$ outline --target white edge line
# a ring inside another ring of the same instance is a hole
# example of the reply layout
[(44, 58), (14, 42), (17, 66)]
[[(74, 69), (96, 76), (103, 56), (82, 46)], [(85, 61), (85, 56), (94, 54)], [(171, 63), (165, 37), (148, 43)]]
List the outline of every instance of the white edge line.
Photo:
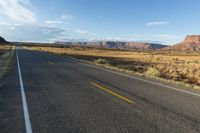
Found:
[[(84, 62), (84, 61), (71, 57), (66, 57), (73, 60), (74, 60), (74, 62), (87, 66), (91, 67), (105, 71), (113, 73), (118, 75), (123, 76), (134, 79), (145, 82), (160, 86), (170, 89), (178, 91), (184, 93), (197, 96), (200, 97), (200, 94), (195, 93), (187, 91), (173, 87), (172, 87), (158, 83), (154, 82), (139, 78), (131, 76), (117, 72), (116, 72), (102, 68), (95, 66), (85, 63), (81, 63)], [(79, 61), (83, 61), (81, 62)]]
[(32, 133), (32, 129), (30, 119), (29, 113), (27, 105), (26, 97), (24, 89), (23, 81), (21, 73), (20, 65), (19, 61), (18, 52), (16, 49), (17, 61), (18, 70), (20, 85), (21, 93), (23, 108), (24, 116), (26, 131), (26, 133)]

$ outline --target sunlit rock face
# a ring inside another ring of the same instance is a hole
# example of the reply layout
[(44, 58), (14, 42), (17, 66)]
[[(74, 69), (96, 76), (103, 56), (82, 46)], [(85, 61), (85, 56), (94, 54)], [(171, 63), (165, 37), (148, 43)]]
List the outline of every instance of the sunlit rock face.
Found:
[(184, 42), (187, 43), (200, 43), (200, 35), (190, 35), (186, 36), (186, 37)]
[(184, 41), (182, 42), (169, 47), (165, 48), (165, 50), (169, 50), (180, 51), (200, 51), (200, 35), (189, 35), (187, 36), (186, 36)]

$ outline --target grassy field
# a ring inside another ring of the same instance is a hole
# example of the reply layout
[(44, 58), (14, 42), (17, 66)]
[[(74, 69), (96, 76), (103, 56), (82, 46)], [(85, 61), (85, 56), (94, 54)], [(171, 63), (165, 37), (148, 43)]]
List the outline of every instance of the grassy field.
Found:
[(9, 69), (9, 67), (13, 58), (14, 50), (14, 46), (8, 45), (0, 45), (0, 83), (3, 77)]
[(177, 81), (184, 84), (194, 86), (198, 88), (200, 85), (200, 53), (179, 53), (175, 52), (171, 53), (164, 51), (148, 51), (144, 52), (138, 51), (125, 51), (104, 49), (100, 49), (80, 47), (67, 47), (63, 48), (47, 47), (31, 47), (31, 49), (42, 51), (50, 52), (65, 56), (71, 56), (76, 58), (85, 60), (91, 62), (95, 64), (99, 64), (105, 66), (119, 69), (129, 73), (134, 73), (147, 76), (161, 79), (165, 79), (171, 81)]

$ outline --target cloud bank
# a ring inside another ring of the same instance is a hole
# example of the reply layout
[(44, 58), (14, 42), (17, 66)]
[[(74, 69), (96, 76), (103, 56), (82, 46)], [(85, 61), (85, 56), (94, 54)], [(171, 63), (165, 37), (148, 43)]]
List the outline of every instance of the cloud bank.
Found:
[(0, 13), (5, 15), (10, 19), (16, 22), (21, 23), (36, 23), (36, 14), (32, 11), (30, 10), (31, 6), (31, 4), (29, 0), (0, 0)]
[(153, 22), (150, 22), (146, 24), (146, 27), (152, 27), (159, 26), (166, 25), (170, 24), (170, 22), (164, 21), (157, 21)]

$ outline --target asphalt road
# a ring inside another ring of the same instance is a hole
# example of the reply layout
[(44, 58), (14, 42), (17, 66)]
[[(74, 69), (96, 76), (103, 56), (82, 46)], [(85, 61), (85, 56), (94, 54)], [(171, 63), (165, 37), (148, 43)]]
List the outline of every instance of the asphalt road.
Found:
[[(18, 48), (12, 70), (8, 73), (3, 86), (0, 90), (0, 132), (3, 133), (52, 133), (157, 133), (196, 133), (200, 132), (200, 94), (197, 92), (191, 92), (188, 90), (181, 90), (174, 88), (170, 88), (165, 86), (116, 73), (96, 68), (80, 62), (75, 61), (69, 58), (64, 58), (40, 52), (32, 51)], [(20, 79), (20, 73), (21, 75), (21, 82)]]

